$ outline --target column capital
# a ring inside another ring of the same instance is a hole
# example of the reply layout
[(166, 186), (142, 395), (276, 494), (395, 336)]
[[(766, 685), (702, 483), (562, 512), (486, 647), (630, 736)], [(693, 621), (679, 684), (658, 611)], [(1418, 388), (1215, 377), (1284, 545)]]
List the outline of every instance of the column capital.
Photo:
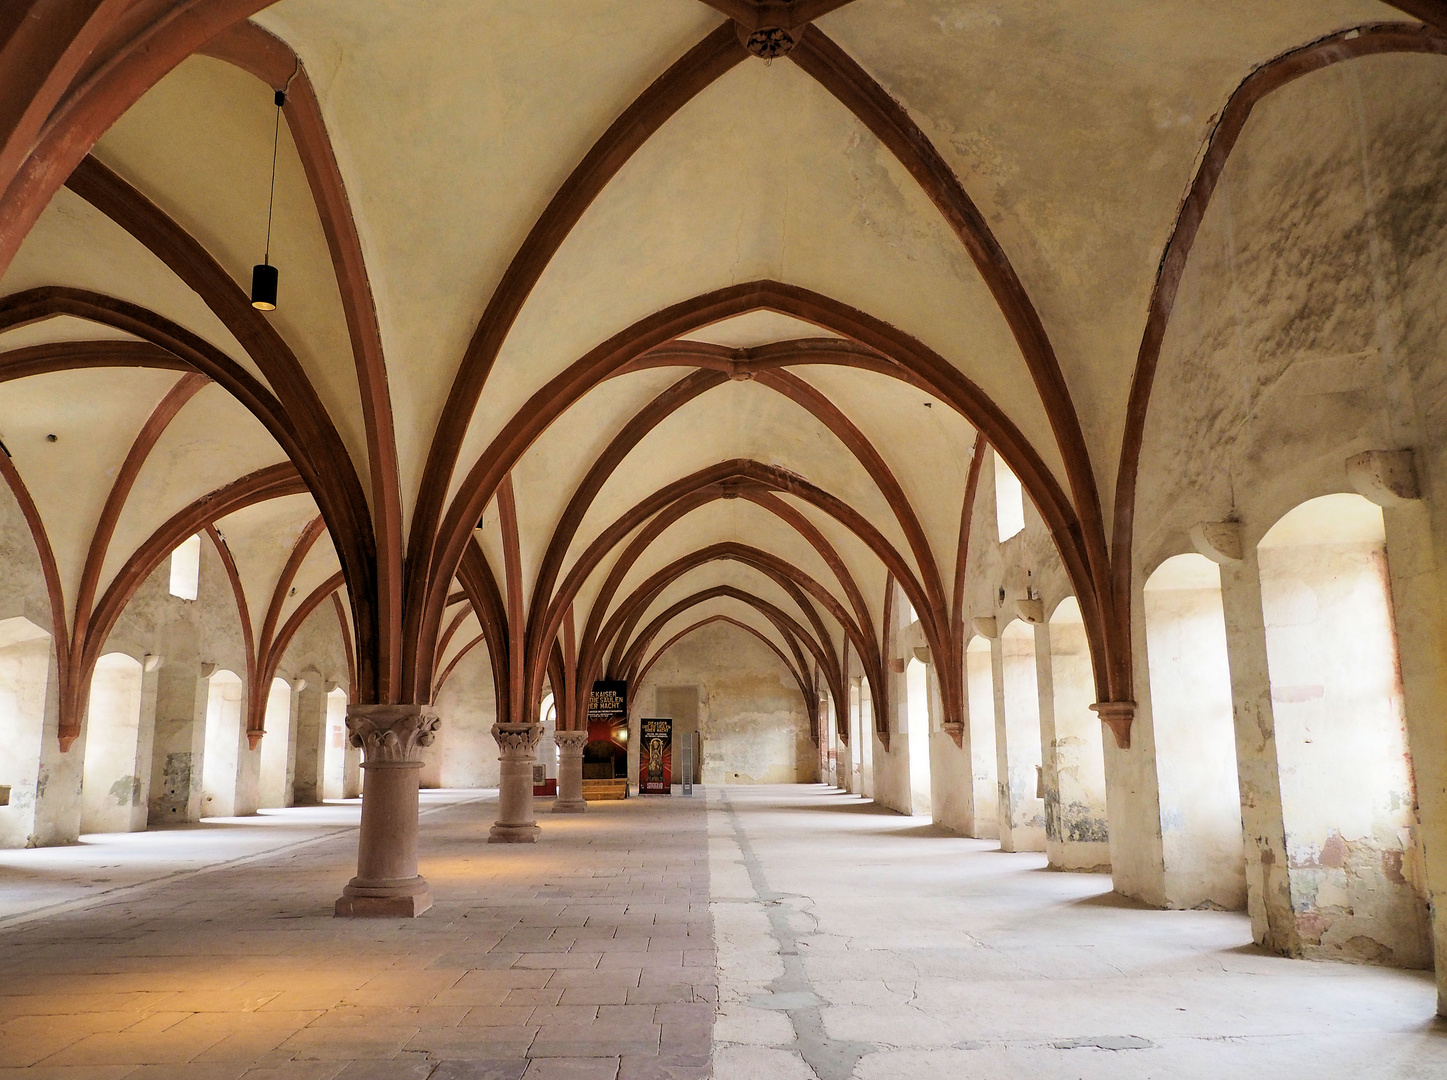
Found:
[(365, 765), (382, 764), (420, 763), (419, 748), (433, 743), (440, 721), (439, 715), (429, 707), (415, 704), (398, 705), (349, 705), (346, 718), (349, 745), (363, 749)]
[(540, 723), (495, 723), (491, 731), (503, 756), (524, 756), (531, 758), (535, 756), (536, 749), (544, 729)]
[(588, 731), (583, 730), (575, 731), (555, 731), (554, 739), (560, 751), (566, 750), (581, 751), (589, 741)]

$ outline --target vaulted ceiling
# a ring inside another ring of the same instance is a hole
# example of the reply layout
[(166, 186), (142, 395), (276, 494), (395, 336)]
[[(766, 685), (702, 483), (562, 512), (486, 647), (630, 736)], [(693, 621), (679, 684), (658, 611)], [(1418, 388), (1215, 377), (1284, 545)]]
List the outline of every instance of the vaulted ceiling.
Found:
[[(1129, 698), (1128, 580), (1134, 449), (1175, 281), (1222, 157), (1261, 95), (1320, 66), (1367, 53), (1447, 52), (1447, 40), (1410, 17), (1447, 21), (1435, 1), (1043, 0), (709, 0), (280, 0), (116, 0), (90, 4), (43, 81), (17, 90), (0, 175), (0, 434), (11, 456), (0, 463), (50, 551), (57, 621), (82, 638), (94, 609), (187, 533), (211, 526), (232, 557), (258, 641), (334, 593), (347, 598), (362, 700), (427, 700), (461, 654), (485, 640), (509, 714), (521, 718), (544, 684), (640, 672), (667, 643), (699, 623), (726, 617), (772, 643), (807, 693), (815, 668), (837, 689), (846, 649), (878, 673), (890, 577), (901, 583), (934, 648), (958, 654), (970, 494), (987, 444), (1013, 467), (1058, 539), (1091, 633), (1102, 702)], [(285, 88), (269, 259), (280, 269), (280, 306), (263, 316), (243, 294), (265, 242), (277, 88)], [(37, 50), (22, 16), (5, 33), (10, 57)]]

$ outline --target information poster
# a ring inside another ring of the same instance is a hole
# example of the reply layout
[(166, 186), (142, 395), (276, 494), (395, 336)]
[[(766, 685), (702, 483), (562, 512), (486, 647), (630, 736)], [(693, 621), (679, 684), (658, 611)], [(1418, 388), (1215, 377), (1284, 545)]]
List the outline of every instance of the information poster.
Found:
[(673, 720), (668, 718), (642, 718), (640, 722), (641, 743), (640, 752), (640, 780), (639, 789), (641, 794), (671, 794), (672, 772), (672, 738)]

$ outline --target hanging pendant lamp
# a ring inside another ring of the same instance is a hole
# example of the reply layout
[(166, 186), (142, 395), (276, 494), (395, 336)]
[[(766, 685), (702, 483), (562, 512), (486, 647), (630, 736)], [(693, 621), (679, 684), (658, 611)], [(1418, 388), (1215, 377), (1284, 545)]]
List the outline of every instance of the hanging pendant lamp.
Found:
[(271, 311), (277, 307), (279, 275), (277, 269), (269, 264), (269, 249), (273, 216), (277, 155), (281, 111), (286, 99), (285, 90), (277, 90), (275, 94), (276, 122), (274, 133), (273, 156), (269, 202), (266, 244), (263, 263), (254, 265), (250, 297), (251, 305), (258, 310)]

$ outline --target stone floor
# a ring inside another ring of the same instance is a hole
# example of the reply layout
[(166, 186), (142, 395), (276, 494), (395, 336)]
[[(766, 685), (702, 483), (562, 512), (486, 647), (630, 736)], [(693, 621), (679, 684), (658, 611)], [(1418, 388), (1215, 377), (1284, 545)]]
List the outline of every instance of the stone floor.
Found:
[(1433, 984), (1424, 974), (1280, 960), (1251, 948), (1245, 919), (1224, 913), (1143, 911), (1112, 896), (1107, 877), (1045, 872), (1040, 856), (1004, 854), (820, 786), (712, 789), (696, 798), (600, 804), (583, 816), (545, 816), (539, 845), (483, 845), (496, 798), (475, 793), (426, 793), (422, 863), (438, 901), (419, 921), (335, 921), (328, 913), (354, 859), (356, 804), (290, 810), (183, 830), (97, 838), (67, 849), (0, 852), (0, 1080), (264, 1080), (445, 1080), (449, 1078), (606, 1080), (1018, 1080), (1447, 1077), (1447, 1028), (1433, 1020)]
[[(604, 813), (545, 818), (546, 841), (535, 845), (485, 845), (497, 801), (432, 794), (422, 824), (423, 870), (437, 896), (434, 908), (419, 920), (337, 920), (329, 912), (355, 860), (354, 805), (274, 812), (272, 851), (262, 851), (268, 825), (237, 821), (131, 837), (99, 837), (62, 851), (6, 852), (0, 862), (0, 911), (22, 906), (12, 896), (38, 890), (48, 905), (0, 920), (0, 1076), (52, 1080), (283, 1080), (520, 1080), (687, 1080), (707, 1076), (717, 976), (709, 916), (704, 801), (611, 804)], [(75, 897), (87, 862), (115, 883), (94, 898)], [(208, 837), (218, 860), (214, 870), (197, 870), (190, 858)], [(153, 880), (142, 882), (149, 856)]]
[(1001, 854), (995, 844), (948, 836), (921, 819), (897, 816), (827, 788), (779, 788), (711, 790), (709, 824), (711, 886), (719, 963), (720, 1010), (714, 1029), (715, 1075), (722, 1080), (1223, 1080), (1345, 1080), (1447, 1078), (1447, 1024), (1436, 1021), (1434, 983), (1423, 973), (1279, 959), (1253, 948), (1245, 916), (1214, 912), (1162, 912), (1139, 908), (1112, 895), (1108, 876), (1049, 873), (1041, 855)]

